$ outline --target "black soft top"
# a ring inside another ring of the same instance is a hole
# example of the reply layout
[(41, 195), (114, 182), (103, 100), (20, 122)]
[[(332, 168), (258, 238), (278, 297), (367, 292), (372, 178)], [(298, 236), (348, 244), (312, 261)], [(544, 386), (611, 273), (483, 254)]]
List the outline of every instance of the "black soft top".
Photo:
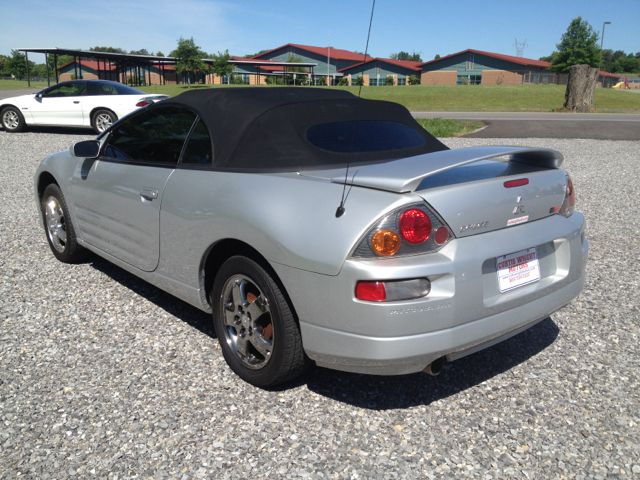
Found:
[[(172, 104), (186, 107), (196, 112), (208, 128), (212, 139), (214, 167), (233, 170), (254, 171), (292, 171), (344, 166), (348, 161), (353, 164), (375, 163), (449, 149), (420, 126), (405, 107), (395, 103), (360, 99), (347, 91), (302, 87), (241, 87), (194, 90), (155, 104), (149, 108), (156, 108)], [(317, 125), (353, 121), (383, 121), (400, 123), (411, 127), (426, 140), (420, 147), (395, 150), (349, 153), (334, 152), (318, 148), (307, 140), (307, 130)]]

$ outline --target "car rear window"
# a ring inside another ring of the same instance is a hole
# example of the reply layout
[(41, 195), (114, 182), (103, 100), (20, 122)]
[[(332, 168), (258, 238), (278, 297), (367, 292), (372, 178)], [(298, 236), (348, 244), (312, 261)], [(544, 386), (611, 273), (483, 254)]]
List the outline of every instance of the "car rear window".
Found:
[(318, 125), (309, 128), (306, 133), (307, 139), (314, 146), (331, 152), (348, 153), (386, 151), (413, 148), (421, 146), (425, 143), (424, 137), (410, 126), (398, 122), (382, 121), (362, 121), (354, 122), (337, 122)]

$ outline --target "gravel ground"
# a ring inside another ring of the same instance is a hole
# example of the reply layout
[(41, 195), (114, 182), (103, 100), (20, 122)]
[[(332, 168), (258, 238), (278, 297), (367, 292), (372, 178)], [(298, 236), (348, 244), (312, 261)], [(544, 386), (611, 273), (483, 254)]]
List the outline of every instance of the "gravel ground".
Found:
[(501, 344), (445, 366), (443, 373), (435, 378), (422, 374), (399, 377), (372, 377), (313, 368), (295, 383), (267, 392), (242, 382), (227, 368), (206, 315), (100, 259), (73, 267), (55, 261), (38, 226), (32, 191), (32, 174), (43, 157), (88, 136), (82, 131), (47, 130), (14, 135), (0, 131), (0, 193), (3, 204), (0, 227), (0, 478), (155, 478), (483, 478), (640, 478), (639, 350), (638, 346), (640, 265), (637, 163), (640, 142), (542, 139), (447, 139), (446, 143), (454, 147), (495, 144), (555, 147), (564, 153), (577, 190), (579, 210), (588, 217), (591, 248), (586, 288), (577, 300), (533, 328)]

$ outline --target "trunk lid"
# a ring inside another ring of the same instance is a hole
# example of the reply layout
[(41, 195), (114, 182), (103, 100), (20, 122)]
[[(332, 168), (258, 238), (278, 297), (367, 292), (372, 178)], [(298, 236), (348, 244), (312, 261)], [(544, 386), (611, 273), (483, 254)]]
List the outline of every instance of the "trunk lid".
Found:
[[(362, 167), (349, 172), (346, 184), (399, 193), (413, 193), (423, 198), (449, 226), (457, 238), (505, 228), (537, 220), (555, 214), (563, 203), (567, 181), (566, 172), (559, 169), (564, 157), (553, 149), (493, 146), (448, 150)], [(329, 179), (335, 183), (345, 183), (345, 168), (315, 172), (305, 172), (300, 175)], [(522, 185), (511, 187), (507, 182), (513, 180), (522, 180)]]
[[(524, 172), (514, 175), (502, 175), (475, 181), (455, 183), (419, 190), (414, 193), (424, 199), (441, 217), (450, 227), (457, 237), (463, 237), (509, 227), (537, 220), (557, 213), (565, 198), (566, 174), (563, 170), (545, 170), (534, 172)], [(514, 180), (529, 180), (526, 185), (507, 188), (504, 183)], [(494, 165), (487, 165), (487, 170), (495, 169)], [(462, 170), (469, 167), (459, 167)]]

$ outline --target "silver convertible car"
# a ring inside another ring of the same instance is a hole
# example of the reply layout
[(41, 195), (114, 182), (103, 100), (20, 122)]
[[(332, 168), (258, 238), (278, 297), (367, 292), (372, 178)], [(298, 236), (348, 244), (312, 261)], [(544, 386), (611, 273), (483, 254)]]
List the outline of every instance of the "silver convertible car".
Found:
[(496, 343), (530, 327), (575, 298), (583, 287), (588, 246), (583, 215), (575, 211), (575, 193), (569, 174), (560, 168), (563, 158), (556, 150), (515, 147), (484, 147), (450, 150), (426, 131), (398, 104), (360, 99), (347, 92), (322, 88), (256, 88), (196, 90), (146, 107), (114, 124), (96, 139), (73, 144), (69, 151), (48, 156), (35, 174), (35, 196), (51, 251), (62, 262), (79, 262), (91, 251), (211, 315), (224, 357), (233, 371), (249, 383), (265, 388), (294, 378), (312, 361), (323, 367), (370, 374), (395, 375), (423, 371), (437, 375), (445, 361), (452, 361)]

